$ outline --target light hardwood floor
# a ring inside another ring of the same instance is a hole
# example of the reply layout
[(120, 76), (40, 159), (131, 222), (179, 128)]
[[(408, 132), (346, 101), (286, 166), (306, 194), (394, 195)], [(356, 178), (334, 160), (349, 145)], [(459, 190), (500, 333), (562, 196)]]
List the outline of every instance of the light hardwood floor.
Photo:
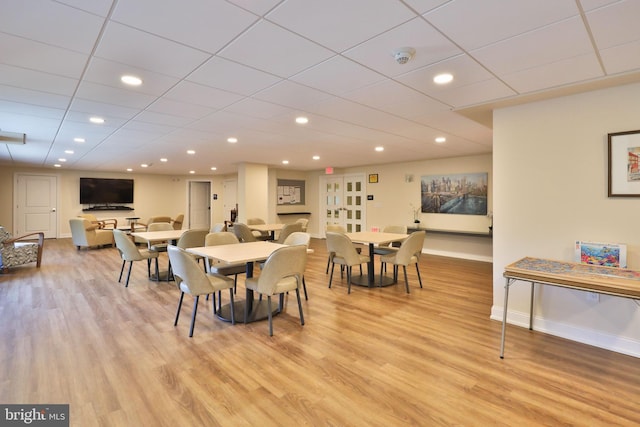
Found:
[[(314, 238), (306, 272), (309, 300), (304, 302), (305, 327), (299, 324), (295, 295), (289, 295), (284, 313), (274, 318), (274, 337), (268, 337), (267, 321), (233, 326), (213, 318), (210, 303), (201, 299), (194, 337), (187, 337), (193, 299), (186, 295), (181, 320), (176, 328), (172, 325), (179, 294), (173, 283), (157, 283), (147, 280), (145, 262), (135, 263), (129, 289), (116, 282), (121, 263), (115, 248), (77, 251), (69, 239), (46, 240), (42, 268), (20, 267), (0, 276), (1, 372), (0, 403), (70, 403), (71, 426), (451, 426), (627, 426), (640, 424), (640, 359), (618, 354), (509, 325), (505, 360), (499, 359), (500, 323), (489, 319), (492, 297), (492, 266), (488, 263), (429, 256), (420, 259), (424, 288), (418, 288), (414, 269), (410, 269), (411, 294), (406, 294), (403, 285), (369, 289), (354, 286), (350, 295), (337, 272), (332, 289), (327, 289), (325, 242)], [(160, 264), (166, 266), (167, 258), (163, 253)], [(245, 293), (239, 285), (238, 298)]]

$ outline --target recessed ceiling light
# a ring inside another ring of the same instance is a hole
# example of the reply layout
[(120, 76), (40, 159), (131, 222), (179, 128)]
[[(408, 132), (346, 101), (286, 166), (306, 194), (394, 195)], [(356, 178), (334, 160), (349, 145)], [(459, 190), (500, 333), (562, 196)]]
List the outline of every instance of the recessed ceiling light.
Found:
[(217, 167), (211, 167), (210, 169), (213, 171), (217, 170)]
[(289, 161), (287, 160), (283, 160), (282, 163), (283, 164), (287, 165), (288, 163), (289, 165)]
[(196, 153), (195, 150), (187, 150), (187, 154), (194, 155)]
[(127, 168), (126, 171), (128, 172), (130, 172), (134, 169), (130, 168)]
[(296, 123), (301, 124), (307, 124), (309, 120), (307, 117), (302, 116), (295, 118)]
[(72, 150), (65, 150), (64, 152), (67, 154), (74, 154), (74, 151)]
[(229, 137), (227, 140), (227, 142), (232, 143), (237, 143), (238, 141), (238, 139), (234, 137)]
[(74, 137), (74, 142), (83, 143), (85, 142), (85, 139), (80, 137), (76, 137), (75, 139)]
[(195, 172), (196, 171), (192, 170), (188, 172), (191, 174), (195, 174)]
[(445, 84), (451, 82), (453, 79), (453, 75), (452, 75), (448, 73), (444, 73), (442, 74), (436, 75), (433, 80), (435, 83), (440, 84)]
[(148, 166), (148, 164), (144, 163), (140, 165), (142, 168), (147, 168)]
[(62, 166), (59, 164), (54, 164), (53, 166), (57, 168), (60, 168)]
[(380, 152), (384, 151), (384, 147), (380, 146), (379, 146), (375, 148), (375, 151)]
[(438, 143), (442, 143), (446, 142), (446, 138), (444, 137), (437, 137), (436, 139), (435, 137), (435, 142)]
[(65, 158), (59, 158), (58, 161), (61, 162), (65, 162), (68, 160)]
[(128, 85), (134, 86), (138, 86), (142, 84), (142, 80), (139, 78), (135, 76), (129, 75), (124, 75), (120, 78), (122, 82)]
[(162, 162), (166, 162), (169, 160), (166, 158), (161, 158), (160, 161)]
[(95, 124), (102, 124), (106, 121), (103, 118), (99, 117), (90, 117), (89, 121)]
[(316, 155), (315, 154), (312, 158), (314, 159), (312, 160), (319, 160), (320, 158), (320, 156)]

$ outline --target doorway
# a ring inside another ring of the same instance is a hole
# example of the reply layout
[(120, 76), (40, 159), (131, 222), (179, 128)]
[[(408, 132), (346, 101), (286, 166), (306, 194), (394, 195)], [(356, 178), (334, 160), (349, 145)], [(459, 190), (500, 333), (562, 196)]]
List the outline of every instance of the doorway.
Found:
[(54, 175), (24, 174), (16, 173), (14, 177), (14, 214), (13, 235), (18, 236), (38, 232), (43, 232), (45, 238), (56, 238), (58, 234), (58, 217), (57, 213), (58, 191), (58, 177)]
[(327, 225), (334, 224), (343, 226), (349, 232), (357, 232), (365, 230), (366, 222), (366, 197), (365, 178), (363, 174), (356, 174), (352, 175), (332, 176), (320, 176), (320, 211), (323, 218), (320, 222), (323, 232)]
[(199, 229), (211, 229), (211, 181), (189, 181), (188, 222), (188, 228)]

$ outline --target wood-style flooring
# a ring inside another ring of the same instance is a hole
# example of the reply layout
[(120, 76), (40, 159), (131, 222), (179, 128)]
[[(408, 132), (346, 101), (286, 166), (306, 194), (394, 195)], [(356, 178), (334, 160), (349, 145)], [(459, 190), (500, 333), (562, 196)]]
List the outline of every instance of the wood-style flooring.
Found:
[[(117, 282), (121, 264), (117, 250), (110, 248), (77, 251), (69, 239), (46, 240), (42, 268), (30, 264), (0, 275), (0, 402), (22, 404), (69, 403), (71, 426), (575, 426), (640, 426), (640, 359), (627, 356), (510, 325), (504, 361), (499, 358), (501, 323), (489, 319), (492, 300), (492, 264), (424, 255), (419, 263), (425, 288), (419, 289), (415, 269), (409, 268), (411, 293), (407, 295), (403, 284), (371, 289), (354, 286), (350, 295), (337, 270), (331, 290), (327, 288), (325, 241), (314, 239), (305, 274), (310, 300), (302, 302), (306, 324), (301, 327), (294, 293), (288, 296), (284, 312), (274, 318), (274, 337), (268, 335), (267, 321), (232, 326), (213, 317), (210, 302), (201, 298), (193, 339), (187, 336), (193, 299), (186, 294), (179, 326), (172, 326), (179, 295), (174, 283), (148, 281), (145, 262), (135, 263), (129, 287)], [(244, 295), (241, 275), (237, 298)], [(165, 253), (159, 262), (166, 267)]]

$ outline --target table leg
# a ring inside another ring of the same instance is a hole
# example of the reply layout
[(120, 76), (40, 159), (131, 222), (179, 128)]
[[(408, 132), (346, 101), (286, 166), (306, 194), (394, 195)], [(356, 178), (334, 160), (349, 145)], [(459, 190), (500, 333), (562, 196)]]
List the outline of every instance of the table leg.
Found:
[(531, 289), (530, 308), (530, 309), (529, 330), (533, 330), (532, 326), (533, 322), (533, 315), (534, 301), (534, 297), (535, 283), (531, 281)]
[(504, 357), (504, 352), (505, 338), (507, 318), (507, 313), (508, 297), (509, 287), (511, 283), (511, 279), (506, 278), (505, 285), (505, 293), (503, 309), (503, 318), (501, 338), (500, 357), (502, 360)]
[(367, 275), (351, 275), (351, 283), (356, 285), (368, 287), (372, 288), (377, 284), (380, 286), (387, 286), (391, 285), (395, 283), (393, 279), (386, 276), (375, 276), (374, 253), (374, 244), (369, 242), (369, 261), (367, 264)]

